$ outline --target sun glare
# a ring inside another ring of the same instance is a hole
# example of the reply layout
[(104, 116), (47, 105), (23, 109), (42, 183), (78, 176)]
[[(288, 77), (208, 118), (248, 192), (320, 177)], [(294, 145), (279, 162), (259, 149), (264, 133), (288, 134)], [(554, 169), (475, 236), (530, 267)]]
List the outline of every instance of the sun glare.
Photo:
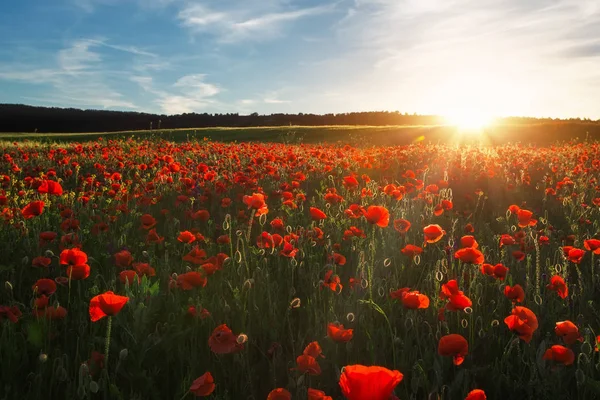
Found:
[(466, 111), (456, 112), (447, 115), (445, 118), (449, 124), (454, 126), (464, 131), (473, 132), (480, 132), (492, 123), (493, 119), (491, 115), (484, 113), (478, 112), (475, 110), (464, 110)]

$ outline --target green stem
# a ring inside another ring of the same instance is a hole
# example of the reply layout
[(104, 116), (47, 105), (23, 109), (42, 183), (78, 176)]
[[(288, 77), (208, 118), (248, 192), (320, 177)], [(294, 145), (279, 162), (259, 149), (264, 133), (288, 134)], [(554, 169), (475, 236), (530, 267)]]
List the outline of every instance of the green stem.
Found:
[(111, 335), (112, 323), (112, 316), (108, 316), (108, 322), (106, 335), (105, 344), (105, 360), (104, 358), (105, 365), (105, 369), (108, 371), (109, 348), (110, 344)]
[(182, 400), (186, 397), (187, 397), (188, 393), (189, 395), (189, 391), (190, 390), (186, 391), (184, 395), (179, 399)]

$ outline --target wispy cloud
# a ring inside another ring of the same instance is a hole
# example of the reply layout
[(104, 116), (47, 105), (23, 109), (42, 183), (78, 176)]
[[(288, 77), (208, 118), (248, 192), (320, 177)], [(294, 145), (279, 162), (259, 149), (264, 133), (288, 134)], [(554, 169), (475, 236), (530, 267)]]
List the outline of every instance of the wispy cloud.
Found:
[(29, 65), (13, 64), (0, 64), (0, 79), (12, 81), (18, 81), (29, 84), (48, 85), (53, 88), (52, 96), (36, 96), (36, 100), (43, 103), (84, 107), (119, 108), (137, 109), (136, 105), (108, 83), (107, 79), (111, 72), (107, 69), (101, 54), (93, 49), (107, 44), (94, 39), (82, 39), (72, 43), (67, 47), (57, 51), (53, 65), (43, 68)]
[(219, 86), (206, 82), (207, 76), (203, 74), (184, 75), (173, 84), (165, 89), (157, 88), (152, 77), (146, 76), (132, 76), (131, 81), (135, 82), (145, 91), (155, 97), (154, 101), (159, 107), (161, 112), (168, 114), (179, 114), (183, 113), (212, 111), (220, 106), (220, 102), (214, 98), (223, 90)]
[(251, 1), (237, 3), (233, 7), (211, 8), (203, 4), (189, 3), (180, 11), (178, 16), (183, 26), (188, 28), (195, 33), (207, 33), (215, 36), (222, 42), (237, 42), (249, 40), (259, 41), (273, 38), (281, 33), (284, 26), (297, 20), (334, 11), (337, 3), (305, 8), (293, 9), (286, 9), (285, 3), (274, 3), (266, 10), (262, 7), (256, 7), (255, 3)]

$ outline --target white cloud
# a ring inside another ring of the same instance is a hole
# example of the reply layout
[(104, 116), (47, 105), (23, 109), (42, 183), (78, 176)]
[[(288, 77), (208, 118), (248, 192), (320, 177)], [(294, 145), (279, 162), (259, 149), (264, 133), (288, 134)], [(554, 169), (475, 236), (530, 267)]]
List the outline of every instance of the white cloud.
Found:
[(208, 109), (213, 110), (223, 105), (213, 97), (221, 92), (221, 88), (216, 85), (206, 82), (206, 74), (194, 74), (184, 76), (180, 78), (166, 90), (163, 90), (155, 87), (153, 79), (147, 76), (133, 76), (129, 79), (139, 85), (142, 89), (156, 97), (154, 101), (159, 107), (161, 112), (167, 114), (176, 114), (196, 112), (203, 112)]
[(194, 75), (189, 75), (179, 78), (173, 86), (177, 88), (181, 88), (184, 92), (189, 94), (191, 96), (199, 97), (201, 98), (214, 96), (220, 92), (220, 89), (215, 85), (204, 82), (206, 75), (204, 74), (198, 74)]
[(270, 2), (266, 1), (261, 6), (253, 1), (242, 1), (231, 4), (227, 2), (220, 3), (225, 6), (218, 9), (210, 8), (202, 4), (190, 3), (183, 7), (179, 13), (178, 17), (183, 25), (195, 33), (202, 32), (214, 35), (222, 42), (230, 43), (251, 40), (263, 40), (272, 38), (280, 33), (285, 25), (303, 18), (320, 15), (334, 11), (337, 3), (320, 6), (296, 9), (289, 9), (285, 2)]
[(111, 71), (106, 68), (103, 55), (99, 52), (94, 50), (101, 46), (107, 46), (106, 42), (101, 42), (95, 39), (83, 39), (74, 42), (56, 53), (53, 66), (41, 68), (35, 66), (18, 64), (0, 64), (0, 79), (23, 82), (31, 84), (48, 85), (52, 88), (52, 96), (44, 96), (28, 97), (40, 102), (57, 105), (90, 108), (123, 108), (136, 109), (137, 107), (133, 102), (125, 98), (123, 94), (109, 83), (111, 74), (121, 74), (123, 71)]

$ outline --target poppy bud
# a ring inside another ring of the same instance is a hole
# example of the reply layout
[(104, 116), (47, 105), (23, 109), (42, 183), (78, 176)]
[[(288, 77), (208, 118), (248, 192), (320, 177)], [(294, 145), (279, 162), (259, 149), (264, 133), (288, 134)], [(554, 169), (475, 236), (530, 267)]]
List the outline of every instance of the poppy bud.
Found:
[(29, 264), (29, 258), (30, 257), (27, 256), (23, 257), (21, 261), (23, 265), (25, 265)]
[(79, 373), (81, 377), (83, 377), (89, 375), (89, 368), (87, 363), (82, 363), (80, 366)]
[(149, 258), (149, 254), (148, 252), (144, 250), (143, 252), (142, 250), (142, 253), (143, 257), (148, 258)]
[(90, 381), (89, 386), (90, 391), (95, 394), (96, 393), (99, 391), (99, 387), (98, 383), (94, 381)]
[(128, 350), (129, 349), (125, 348), (121, 350), (119, 354), (119, 359), (122, 361), (126, 359), (128, 355)]
[(41, 353), (38, 358), (40, 363), (45, 363), (48, 359), (48, 358), (47, 354), (43, 353)]
[(10, 293), (12, 293), (13, 288), (12, 284), (8, 281), (6, 281), (5, 284), (5, 290)]
[(355, 319), (355, 315), (352, 313), (348, 313), (346, 317), (348, 321), (352, 323)]
[(50, 250), (46, 250), (45, 252), (45, 256), (49, 258), (53, 257), (55, 256), (53, 252)]
[(291, 301), (290, 306), (290, 308), (295, 309), (295, 308), (299, 308), (301, 306), (301, 302), (300, 298), (295, 298)]
[(241, 345), (242, 344), (246, 343), (248, 339), (247, 335), (243, 334), (239, 334), (237, 337), (236, 342)]

